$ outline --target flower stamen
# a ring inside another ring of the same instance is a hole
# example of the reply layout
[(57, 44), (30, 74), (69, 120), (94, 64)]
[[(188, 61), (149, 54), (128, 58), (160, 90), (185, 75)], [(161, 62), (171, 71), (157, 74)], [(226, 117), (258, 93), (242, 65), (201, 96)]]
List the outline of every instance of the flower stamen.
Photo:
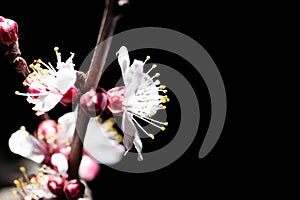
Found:
[(139, 123), (135, 120), (133, 116), (131, 118), (135, 123), (136, 124), (137, 124), (140, 129), (148, 136), (152, 139), (154, 139), (154, 135), (153, 134), (149, 134)]

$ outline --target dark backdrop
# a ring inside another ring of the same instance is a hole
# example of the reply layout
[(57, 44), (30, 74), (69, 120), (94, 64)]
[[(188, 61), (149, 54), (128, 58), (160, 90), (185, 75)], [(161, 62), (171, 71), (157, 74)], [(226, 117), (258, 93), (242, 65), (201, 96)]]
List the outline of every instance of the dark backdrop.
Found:
[[(221, 4), (216, 2), (208, 3), (193, 1), (163, 1), (153, 0), (151, 1), (132, 1), (124, 18), (120, 20), (116, 29), (116, 33), (134, 28), (151, 26), (169, 28), (183, 33), (197, 41), (208, 53), (217, 65), (224, 81), (227, 95), (228, 108), (225, 126), (218, 142), (212, 151), (203, 159), (198, 159), (198, 154), (209, 120), (209, 99), (205, 85), (200, 77), (181, 69), (186, 74), (197, 93), (202, 95), (201, 111), (203, 115), (197, 137), (187, 151), (177, 160), (165, 168), (152, 172), (139, 174), (119, 172), (103, 165), (101, 175), (94, 181), (89, 183), (94, 192), (95, 199), (100, 199), (104, 195), (109, 194), (116, 197), (138, 197), (137, 192), (142, 192), (145, 196), (158, 197), (182, 194), (188, 198), (195, 194), (199, 200), (205, 193), (212, 196), (219, 194), (230, 197), (238, 197), (238, 192), (248, 196), (264, 189), (263, 184), (269, 181), (269, 170), (257, 160), (258, 156), (257, 151), (260, 145), (251, 143), (253, 135), (258, 135), (252, 130), (256, 120), (250, 122), (246, 120), (249, 115), (250, 107), (245, 96), (249, 88), (250, 83), (243, 81), (250, 70), (248, 60), (241, 61), (241, 56), (244, 56), (244, 48), (249, 45), (249, 34), (253, 25), (251, 14), (254, 10), (258, 15), (260, 10), (249, 9), (249, 5)], [(70, 3), (65, 6), (52, 2), (44, 2), (38, 5), (27, 5), (27, 9), (22, 5), (18, 4), (0, 8), (0, 15), (16, 20), (19, 25), (19, 40), (22, 56), (29, 62), (39, 57), (49, 60), (54, 59), (53, 46), (59, 46), (66, 56), (70, 51), (77, 53), (73, 61), (80, 64), (87, 55), (94, 47), (99, 29), (103, 10), (103, 3), (98, 3), (83, 1), (76, 3)], [(13, 169), (18, 167), (14, 164), (19, 157), (9, 152), (7, 145), (8, 136), (22, 125), (27, 126), (29, 130), (33, 130), (39, 121), (23, 98), (14, 95), (14, 91), (21, 87), (22, 77), (14, 72), (5, 62), (1, 61), (2, 76), (1, 81), (2, 112), (1, 129), (1, 187), (9, 184), (5, 178)], [(188, 65), (183, 59), (167, 53), (150, 50), (151, 59), (177, 67), (181, 65)], [(54, 118), (67, 111), (65, 107), (58, 105), (57, 111), (49, 114)], [(135, 52), (138, 59), (144, 59), (144, 53)], [(146, 148), (152, 149), (153, 142), (149, 143), (145, 140)], [(176, 117), (176, 108), (166, 108), (173, 109), (174, 117)], [(160, 147), (158, 143), (168, 142), (162, 139), (156, 144)], [(260, 176), (257, 172), (264, 172), (264, 176)]]

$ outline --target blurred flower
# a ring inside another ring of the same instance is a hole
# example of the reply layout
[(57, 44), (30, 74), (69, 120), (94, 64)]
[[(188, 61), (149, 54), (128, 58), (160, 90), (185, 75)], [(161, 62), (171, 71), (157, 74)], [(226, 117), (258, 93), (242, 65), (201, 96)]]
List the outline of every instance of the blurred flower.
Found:
[(0, 17), (0, 43), (10, 45), (8, 44), (14, 43), (18, 41), (18, 26), (16, 22), (10, 19), (5, 18), (1, 16)]
[[(75, 129), (77, 112), (75, 110), (74, 112), (66, 113), (58, 119), (58, 123), (51, 119), (43, 120), (39, 125), (36, 132), (34, 134), (30, 134), (23, 126), (17, 131), (10, 136), (9, 140), (9, 148), (14, 153), (29, 159), (37, 163), (47, 164), (57, 171), (60, 176), (67, 177), (68, 163), (68, 158), (71, 147), (70, 145)], [(80, 164), (79, 170), (81, 178), (88, 180), (92, 180), (98, 175), (100, 168), (99, 163), (106, 164), (113, 164), (120, 161), (124, 152), (124, 148), (120, 143), (120, 137), (121, 137), (113, 127), (112, 127), (114, 123), (111, 118), (103, 122), (98, 117), (90, 118), (90, 119), (87, 129), (84, 145), (87, 147), (83, 149), (83, 157)]]
[[(76, 100), (78, 92), (74, 85), (76, 81), (76, 70), (74, 70), (74, 65), (72, 61), (75, 53), (71, 53), (71, 56), (64, 62), (61, 61), (61, 55), (58, 51), (57, 47), (54, 48), (57, 58), (57, 64), (56, 69), (49, 63), (47, 64), (40, 60), (33, 62), (29, 67), (34, 71), (28, 75), (23, 83), (27, 88), (27, 93), (21, 93), (17, 91), (16, 92), (17, 95), (27, 96), (27, 101), (35, 105), (32, 109), (36, 111), (36, 115), (41, 115), (55, 107), (60, 101), (63, 104), (70, 103)], [(43, 66), (47, 69), (41, 67)]]
[(80, 180), (76, 179), (68, 180), (64, 177), (60, 175), (54, 170), (50, 167), (44, 164), (40, 168), (34, 169), (32, 173), (30, 174), (27, 173), (25, 167), (20, 167), (20, 171), (23, 175), (17, 179), (13, 181), (14, 185), (11, 189), (12, 193), (16, 195), (22, 200), (26, 200), (59, 199), (78, 200), (83, 199), (92, 199), (90, 190), (84, 180)]
[[(124, 151), (124, 147), (120, 143), (122, 137), (121, 137), (113, 126), (115, 122), (113, 118), (110, 118), (104, 121), (99, 117), (91, 117), (87, 126), (86, 134), (84, 140), (84, 148), (89, 155), (94, 158), (102, 164), (110, 165), (114, 164), (118, 162), (122, 159)], [(61, 128), (69, 133), (67, 134), (73, 134), (75, 130), (77, 113), (77, 108), (75, 111), (64, 114), (58, 121), (61, 125)]]
[(37, 174), (32, 174), (28, 175), (25, 168), (20, 166), (20, 170), (23, 176), (13, 181), (13, 182), (15, 186), (12, 190), (13, 194), (17, 195), (23, 200), (32, 200), (49, 199), (54, 198), (56, 195), (49, 190), (48, 186), (48, 182), (50, 177), (45, 171), (47, 171), (47, 166), (43, 165), (36, 173)]
[(165, 103), (169, 101), (169, 98), (165, 95), (161, 95), (160, 92), (166, 93), (165, 86), (160, 84), (159, 80), (152, 80), (160, 75), (157, 73), (151, 77), (149, 76), (149, 72), (158, 66), (154, 65), (149, 71), (145, 73), (143, 72), (143, 68), (146, 61), (150, 59), (149, 55), (144, 62), (135, 59), (130, 67), (129, 65), (130, 61), (127, 48), (122, 46), (117, 53), (119, 64), (121, 68), (124, 86), (113, 88), (107, 92), (108, 94), (109, 103), (108, 107), (114, 115), (122, 115), (122, 129), (124, 133), (124, 137), (123, 142), (127, 150), (125, 154), (131, 149), (133, 145), (134, 145), (138, 153), (138, 161), (143, 159), (141, 152), (142, 150), (142, 143), (136, 128), (135, 124), (146, 134), (153, 140), (154, 136), (146, 131), (138, 122), (136, 118), (144, 121), (163, 130), (164, 130), (168, 123), (155, 120), (151, 118), (158, 110), (167, 108), (160, 103)]

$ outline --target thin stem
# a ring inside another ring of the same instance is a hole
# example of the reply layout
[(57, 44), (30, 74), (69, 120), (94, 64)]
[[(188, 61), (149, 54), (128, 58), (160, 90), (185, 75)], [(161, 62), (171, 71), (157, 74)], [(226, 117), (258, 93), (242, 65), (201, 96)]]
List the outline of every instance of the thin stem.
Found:
[[(103, 69), (110, 47), (112, 38), (111, 37), (114, 33), (117, 22), (121, 15), (115, 12), (119, 5), (118, 4), (119, 0), (106, 0), (105, 7), (101, 24), (98, 36), (96, 45), (91, 62), (90, 66), (83, 89), (83, 94), (88, 91), (92, 88), (96, 88), (100, 80)], [(70, 179), (78, 178), (78, 171), (82, 156), (82, 151), (84, 138), (86, 133), (87, 126), (89, 121), (89, 118), (79, 106), (78, 111), (77, 117), (76, 126), (71, 147), (71, 151), (69, 157), (69, 169), (68, 174)]]

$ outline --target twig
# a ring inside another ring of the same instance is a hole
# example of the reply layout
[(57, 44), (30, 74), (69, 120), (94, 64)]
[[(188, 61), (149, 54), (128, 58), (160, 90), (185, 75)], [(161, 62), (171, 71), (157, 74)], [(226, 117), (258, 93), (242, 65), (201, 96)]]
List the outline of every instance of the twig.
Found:
[[(101, 76), (104, 65), (109, 51), (112, 38), (111, 37), (114, 33), (116, 25), (118, 20), (122, 15), (116, 12), (121, 5), (119, 0), (106, 0), (105, 7), (102, 20), (98, 37), (96, 45), (91, 62), (90, 66), (83, 89), (82, 94), (88, 91), (92, 88), (96, 88), (98, 86)], [(79, 105), (77, 117), (76, 126), (71, 147), (71, 151), (69, 157), (69, 167), (68, 174), (70, 179), (78, 178), (78, 171), (82, 156), (82, 151), (84, 138), (86, 133), (87, 126), (89, 121), (89, 117), (83, 112)]]

